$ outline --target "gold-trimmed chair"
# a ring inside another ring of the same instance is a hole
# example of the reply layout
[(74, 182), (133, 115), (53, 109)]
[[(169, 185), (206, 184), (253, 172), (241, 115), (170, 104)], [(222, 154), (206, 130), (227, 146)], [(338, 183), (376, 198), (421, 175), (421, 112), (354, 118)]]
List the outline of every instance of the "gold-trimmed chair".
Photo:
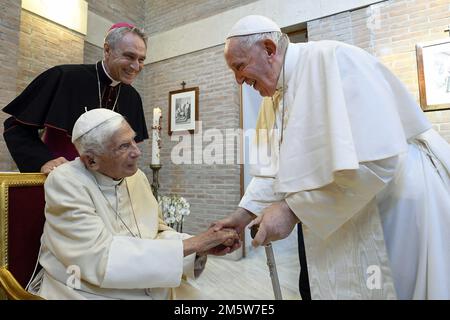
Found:
[(25, 299), (42, 299), (24, 290), (33, 273), (38, 256), (40, 245), (40, 241), (45, 220), (44, 211), (45, 207), (44, 184), (46, 175), (37, 173), (22, 173), (0, 172), (0, 299), (10, 299), (14, 300)]

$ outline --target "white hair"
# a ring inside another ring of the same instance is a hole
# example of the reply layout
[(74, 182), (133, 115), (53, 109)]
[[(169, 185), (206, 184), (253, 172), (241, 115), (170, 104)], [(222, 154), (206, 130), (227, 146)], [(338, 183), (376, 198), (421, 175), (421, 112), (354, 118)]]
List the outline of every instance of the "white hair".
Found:
[(233, 38), (237, 38), (239, 42), (239, 46), (244, 50), (247, 50), (257, 43), (264, 40), (269, 39), (273, 41), (280, 49), (284, 49), (289, 42), (284, 40), (289, 38), (280, 32), (274, 31), (275, 32), (270, 32), (253, 34), (249, 35), (233, 37), (226, 40), (225, 47), (225, 53), (228, 49), (229, 41)]
[(107, 141), (112, 138), (115, 132), (119, 130), (126, 121), (122, 115), (118, 114), (118, 115), (111, 118), (86, 133), (73, 142), (77, 150), (80, 155), (84, 154), (87, 152), (92, 152), (96, 154), (104, 154), (108, 152), (108, 145)]
[(113, 29), (109, 31), (105, 38), (104, 42), (108, 44), (111, 48), (111, 49), (115, 49), (116, 45), (126, 34), (130, 32), (135, 34), (139, 36), (144, 42), (146, 47), (147, 47), (147, 36), (143, 31), (138, 28), (134, 27), (130, 27), (124, 26), (126, 27), (121, 27)]

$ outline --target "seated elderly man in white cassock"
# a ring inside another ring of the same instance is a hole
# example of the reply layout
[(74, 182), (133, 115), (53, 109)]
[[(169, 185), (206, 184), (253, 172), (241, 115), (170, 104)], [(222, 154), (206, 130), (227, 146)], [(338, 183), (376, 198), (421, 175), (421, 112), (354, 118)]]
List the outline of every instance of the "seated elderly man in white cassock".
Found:
[(168, 299), (173, 298), (171, 288), (179, 287), (183, 275), (194, 278), (203, 270), (206, 260), (206, 254), (223, 254), (230, 250), (225, 243), (233, 243), (238, 237), (235, 231), (230, 229), (218, 232), (211, 229), (194, 237), (176, 232), (163, 223), (160, 217), (158, 204), (153, 195), (146, 176), (136, 166), (141, 153), (134, 140), (135, 134), (122, 115), (107, 109), (94, 109), (83, 114), (74, 125), (72, 139), (81, 157), (53, 169), (45, 182), (46, 216), (39, 261), (43, 268), (34, 279), (29, 290), (47, 299)]

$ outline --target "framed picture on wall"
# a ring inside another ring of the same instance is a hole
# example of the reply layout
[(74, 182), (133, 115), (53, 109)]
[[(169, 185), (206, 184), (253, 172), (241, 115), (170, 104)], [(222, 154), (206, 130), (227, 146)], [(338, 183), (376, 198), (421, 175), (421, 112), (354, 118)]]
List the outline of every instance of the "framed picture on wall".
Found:
[(199, 87), (193, 87), (169, 92), (169, 113), (168, 134), (171, 135), (175, 132), (188, 131), (194, 134), (196, 127), (196, 122), (199, 118), (198, 103)]
[(430, 111), (450, 109), (450, 38), (429, 42), (416, 44), (416, 51), (418, 75), (420, 99), (421, 108), (425, 111)]

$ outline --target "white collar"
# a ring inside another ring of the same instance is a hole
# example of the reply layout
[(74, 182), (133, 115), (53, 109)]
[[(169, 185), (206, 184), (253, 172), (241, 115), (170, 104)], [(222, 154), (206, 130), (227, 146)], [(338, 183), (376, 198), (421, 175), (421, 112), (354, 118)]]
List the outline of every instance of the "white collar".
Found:
[[(282, 89), (284, 85), (286, 91), (287, 87), (287, 84), (289, 81), (293, 73), (294, 66), (296, 59), (294, 51), (292, 48), (291, 43), (289, 43), (285, 54), (284, 61), (281, 68), (279, 78), (278, 76), (277, 87), (276, 85), (277, 90)], [(283, 75), (284, 77), (286, 79), (283, 79)]]
[(284, 69), (285, 74), (284, 75), (286, 79), (284, 80), (286, 85), (289, 81), (294, 71), (294, 67), (296, 62), (296, 55), (293, 49), (293, 44), (289, 42), (288, 47), (285, 56), (284, 66), (285, 70)]
[(112, 78), (107, 71), (104, 65), (104, 61), (102, 60), (101, 62), (103, 69), (105, 73), (112, 82), (112, 83), (109, 85), (114, 87), (120, 83), (120, 81), (117, 81)]
[(276, 87), (276, 90), (279, 90), (283, 88), (283, 82), (286, 82), (284, 81), (283, 80), (283, 72), (284, 66), (283, 63), (280, 71), (280, 75), (279, 75)]
[(91, 171), (95, 178), (99, 186), (106, 187), (114, 187), (120, 185), (121, 182), (125, 179), (115, 180), (103, 174), (96, 171)]

